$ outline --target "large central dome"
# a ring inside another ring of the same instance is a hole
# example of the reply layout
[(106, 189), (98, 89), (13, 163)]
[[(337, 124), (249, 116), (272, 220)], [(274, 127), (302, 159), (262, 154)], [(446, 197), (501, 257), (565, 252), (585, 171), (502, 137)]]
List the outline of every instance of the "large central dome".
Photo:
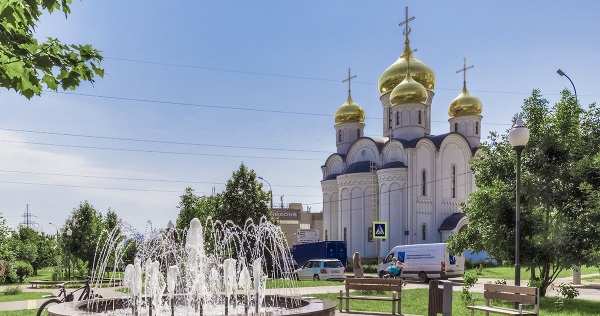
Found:
[(433, 90), (435, 86), (436, 78), (434, 71), (430, 67), (414, 56), (414, 55), (411, 51), (408, 40), (406, 40), (403, 54), (390, 66), (383, 72), (378, 81), (378, 86), (381, 94), (385, 94), (392, 91), (399, 83), (403, 81), (406, 76), (407, 68), (407, 64), (406, 57), (408, 56), (410, 63), (410, 72), (413, 79), (424, 86), (427, 90)]

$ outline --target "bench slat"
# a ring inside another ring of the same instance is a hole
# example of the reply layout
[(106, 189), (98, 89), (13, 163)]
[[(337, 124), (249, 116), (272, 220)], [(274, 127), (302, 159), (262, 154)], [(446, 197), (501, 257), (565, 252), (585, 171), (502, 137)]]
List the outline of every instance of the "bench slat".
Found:
[(343, 296), (338, 296), (338, 300), (339, 298), (346, 299), (351, 299), (370, 300), (389, 301), (400, 301), (401, 299), (400, 297), (396, 297), (395, 299), (391, 297), (385, 297), (365, 296), (347, 296), (349, 297)]
[(514, 309), (500, 307), (492, 306), (465, 306), (469, 309), (484, 311), (500, 314), (511, 315), (523, 315), (521, 314), (529, 315), (536, 315), (534, 312), (528, 311), (523, 310), (520, 314), (519, 311)]
[(346, 289), (351, 290), (349, 289), (357, 290), (378, 291), (401, 291), (401, 286), (393, 286), (395, 287), (388, 286), (384, 286), (372, 284), (367, 284), (363, 285), (354, 285), (350, 286), (346, 285)]
[(513, 302), (519, 303), (523, 304), (536, 305), (536, 300), (537, 300), (536, 296), (524, 295), (519, 294), (507, 293), (494, 292), (484, 291), (484, 298), (489, 299), (495, 299)]
[(394, 279), (372, 278), (347, 278), (345, 281), (346, 284), (376, 284), (381, 285), (385, 284), (396, 285), (401, 285), (404, 281), (400, 279)]
[(536, 288), (534, 287), (513, 286), (509, 285), (491, 284), (490, 284), (484, 284), (484, 290), (486, 291), (497, 292), (504, 292), (517, 293), (527, 295), (531, 295), (535, 296), (536, 294)]

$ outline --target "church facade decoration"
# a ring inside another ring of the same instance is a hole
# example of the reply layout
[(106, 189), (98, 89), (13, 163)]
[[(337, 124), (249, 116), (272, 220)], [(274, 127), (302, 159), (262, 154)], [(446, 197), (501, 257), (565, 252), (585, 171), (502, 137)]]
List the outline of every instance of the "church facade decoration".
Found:
[[(396, 245), (442, 242), (469, 222), (461, 212), (460, 206), (475, 189), (474, 178), (470, 170), (470, 161), (480, 145), (482, 102), (466, 90), (466, 71), (474, 66), (464, 66), (459, 72), (465, 72), (462, 93), (449, 104), (448, 132), (440, 135), (431, 135), (431, 115), (435, 84), (435, 74), (431, 68), (415, 57), (409, 45), (410, 28), (407, 8), (405, 21), (399, 24), (404, 27), (405, 48), (400, 58), (384, 71), (379, 80), (380, 99), (383, 113), (382, 137), (364, 137), (365, 111), (351, 98), (350, 81), (357, 76), (348, 76), (348, 100), (336, 111), (334, 128), (337, 151), (329, 156), (322, 167), (323, 178), (321, 182), (323, 198), (323, 233), (331, 240), (346, 240), (349, 253), (359, 252), (364, 257), (381, 257)], [(387, 238), (379, 240), (369, 240), (369, 230), (375, 222), (387, 222)]]

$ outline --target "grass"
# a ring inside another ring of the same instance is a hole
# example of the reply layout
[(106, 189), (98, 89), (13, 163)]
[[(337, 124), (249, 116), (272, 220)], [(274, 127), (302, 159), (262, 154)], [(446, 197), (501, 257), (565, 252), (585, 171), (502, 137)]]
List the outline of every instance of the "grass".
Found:
[[(600, 302), (594, 301), (580, 300), (576, 299), (565, 304), (563, 311), (557, 311), (554, 304), (556, 297), (547, 298), (541, 298), (540, 309), (540, 315), (572, 316), (577, 315), (583, 316), (590, 315), (599, 315), (600, 307)], [(402, 314), (428, 315), (428, 289), (413, 289), (402, 291)], [(360, 311), (390, 313), (391, 311), (391, 302), (371, 301), (353, 300), (350, 304), (350, 310)], [(452, 313), (453, 316), (471, 316), (471, 311), (466, 308), (460, 296), (460, 292), (453, 292)], [(316, 297), (330, 300), (339, 304), (338, 293), (330, 293), (328, 294), (317, 294), (309, 295)], [(481, 293), (473, 293), (476, 305), (484, 305), (485, 301)], [(509, 303), (499, 306), (513, 307)], [(483, 315), (483, 312), (476, 312), (476, 315)], [(382, 294), (372, 294), (375, 296), (382, 296)]]
[[(515, 271), (514, 267), (495, 267), (491, 268), (483, 268), (481, 275), (477, 275), (478, 278), (503, 279), (508, 280), (514, 280)], [(589, 274), (598, 273), (598, 267), (585, 267), (585, 266), (581, 268), (581, 274)], [(527, 267), (521, 267), (521, 279), (529, 279), (530, 275), (530, 271), (527, 270)], [(572, 276), (573, 274), (571, 269), (561, 271), (558, 276), (560, 278)], [(466, 270), (476, 272), (476, 269), (470, 269)], [(536, 271), (536, 275), (540, 276), (539, 275), (539, 271)]]
[(6, 295), (5, 293), (1, 292), (0, 293), (0, 303), (5, 302), (21, 301), (30, 300), (42, 299), (47, 295), (52, 295), (51, 293), (43, 292), (23, 292), (19, 294), (15, 295)]
[(27, 310), (23, 310), (7, 311), (0, 311), (0, 316), (35, 316), (37, 313), (37, 309), (31, 309)]
[(281, 288), (290, 287), (290, 284), (294, 284), (296, 288), (309, 287), (334, 286), (344, 285), (344, 283), (339, 281), (327, 281), (323, 280), (317, 281), (293, 281), (282, 279), (269, 279), (267, 281), (266, 288)]
[(582, 278), (582, 280), (583, 280), (595, 283), (600, 283), (600, 276), (592, 276), (594, 277), (590, 277)]

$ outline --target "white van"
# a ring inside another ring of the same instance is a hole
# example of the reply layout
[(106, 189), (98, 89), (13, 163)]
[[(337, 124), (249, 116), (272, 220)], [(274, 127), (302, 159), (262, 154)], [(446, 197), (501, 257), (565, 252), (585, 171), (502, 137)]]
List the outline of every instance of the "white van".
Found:
[(392, 263), (392, 258), (396, 258), (403, 263), (403, 271), (402, 276), (405, 278), (415, 278), (424, 283), (431, 279), (442, 279), (450, 277), (458, 277), (464, 275), (464, 265), (465, 259), (463, 254), (455, 256), (447, 252), (447, 243), (435, 243), (433, 244), (425, 244), (405, 245), (395, 246), (378, 266), (379, 276), (382, 277), (386, 274), (387, 269)]

